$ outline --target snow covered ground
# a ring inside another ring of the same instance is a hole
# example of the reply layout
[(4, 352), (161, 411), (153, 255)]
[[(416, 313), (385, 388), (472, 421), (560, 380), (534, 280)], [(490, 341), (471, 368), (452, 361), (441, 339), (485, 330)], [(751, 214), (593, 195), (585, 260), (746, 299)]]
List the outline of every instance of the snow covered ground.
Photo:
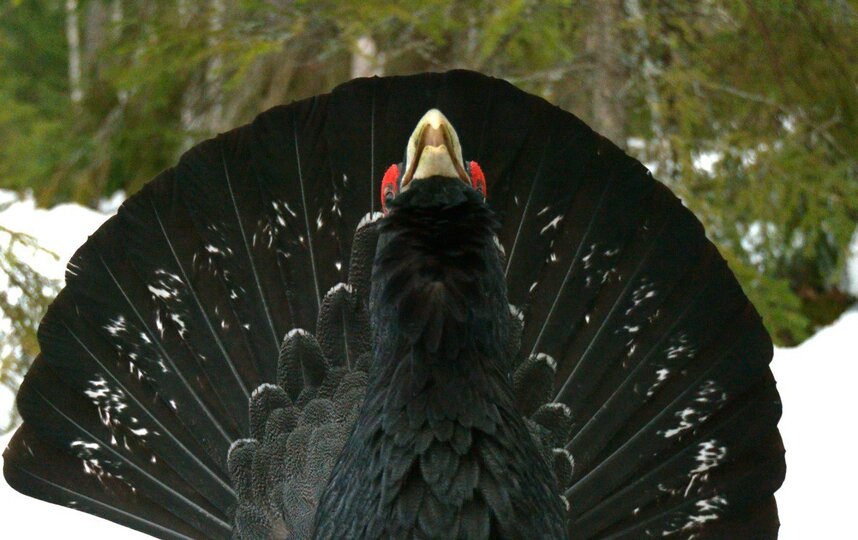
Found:
[[(777, 495), (782, 525), (780, 539), (787, 540), (814, 538), (843, 538), (854, 531), (853, 511), (858, 474), (855, 465), (855, 443), (858, 439), (854, 385), (858, 377), (858, 305), (796, 349), (776, 349), (773, 368), (784, 404), (784, 413), (780, 426), (787, 452), (787, 480)], [(36, 209), (31, 200), (19, 201), (0, 213), (0, 226), (32, 235), (46, 248), (59, 255), (59, 260), (37, 255), (32, 264), (48, 277), (60, 278), (67, 261), (77, 247), (115, 210), (122, 198), (116, 198), (104, 205), (101, 213), (75, 205), (62, 205), (49, 210)], [(109, 539), (141, 538), (145, 536), (92, 516), (25, 497), (13, 491), (4, 481), (0, 480), (0, 505), (4, 518), (3, 529), (5, 538), (36, 538), (61, 536), (67, 538)], [(858, 247), (850, 270), (855, 277), (850, 280), (851, 285), (858, 284)], [(11, 200), (11, 193), (0, 190), (0, 206)], [(1, 396), (0, 409), (7, 410), (11, 403), (9, 397)], [(11, 435), (0, 438), (0, 448), (5, 448)]]
[[(38, 209), (30, 196), (20, 199), (12, 192), (0, 189), (0, 226), (34, 237), (41, 247), (57, 255), (57, 260), (45, 253), (30, 254), (19, 251), (19, 256), (28, 258), (30, 265), (47, 277), (54, 279), (62, 279), (67, 262), (81, 244), (109, 217), (116, 211), (123, 200), (123, 194), (119, 192), (113, 197), (102, 202), (98, 211), (75, 204), (62, 204), (49, 209)], [(9, 236), (0, 232), (0, 242), (6, 242)]]
[(855, 507), (858, 470), (856, 463), (858, 396), (854, 387), (858, 378), (858, 306), (854, 306), (830, 326), (823, 329), (797, 348), (776, 350), (773, 369), (785, 410), (779, 425), (786, 449), (787, 473), (784, 485), (777, 494), (782, 526), (781, 540), (793, 540), (815, 538), (855, 538)]
[[(83, 539), (94, 540), (106, 539), (125, 540), (143, 540), (151, 537), (100, 518), (61, 506), (51, 504), (19, 494), (6, 484), (5, 480), (0, 479), (0, 509), (3, 517), (2, 536), (10, 540), (48, 538), (63, 538), (71, 540)], [(5, 449), (11, 437), (11, 433), (0, 438), (0, 447)]]

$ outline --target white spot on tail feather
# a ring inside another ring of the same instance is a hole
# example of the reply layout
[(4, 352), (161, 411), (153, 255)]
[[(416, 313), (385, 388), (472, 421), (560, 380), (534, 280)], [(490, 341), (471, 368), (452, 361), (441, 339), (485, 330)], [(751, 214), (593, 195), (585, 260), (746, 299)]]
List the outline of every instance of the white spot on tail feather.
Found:
[(706, 380), (698, 389), (694, 401), (695, 407), (688, 406), (674, 414), (679, 420), (679, 425), (675, 428), (669, 429), (661, 432), (665, 438), (671, 438), (679, 434), (703, 424), (720, 405), (727, 399), (727, 395), (714, 380)]
[(505, 255), (506, 253), (504, 246), (501, 243), (497, 235), (494, 235), (494, 242), (499, 251), (502, 255)]
[(167, 299), (173, 296), (172, 292), (166, 289), (158, 287), (152, 285), (148, 285), (148, 290), (155, 296), (162, 299)]
[(661, 368), (656, 371), (656, 381), (652, 385), (647, 392), (647, 397), (651, 397), (664, 383), (667, 379), (671, 371), (667, 368)]
[(670, 536), (679, 533), (686, 533), (698, 528), (708, 522), (713, 521), (718, 519), (728, 505), (728, 500), (718, 495), (695, 502), (696, 512), (678, 516), (670, 521), (671, 528), (662, 532), (662, 536)]
[(724, 460), (727, 454), (727, 446), (720, 446), (716, 438), (699, 443), (698, 453), (694, 460), (698, 463), (698, 466), (690, 471), (690, 474), (703, 474), (716, 467)]
[(553, 219), (545, 226), (540, 230), (540, 235), (544, 234), (550, 229), (557, 229), (559, 225), (563, 218), (563, 216), (557, 216)]
[(100, 445), (98, 443), (90, 442), (86, 442), (82, 440), (77, 440), (70, 443), (71, 448), (78, 450), (96, 450), (100, 449)]
[(109, 324), (105, 325), (104, 327), (112, 336), (116, 336), (122, 332), (126, 331), (126, 325), (124, 316), (120, 315), (119, 316), (111, 320)]

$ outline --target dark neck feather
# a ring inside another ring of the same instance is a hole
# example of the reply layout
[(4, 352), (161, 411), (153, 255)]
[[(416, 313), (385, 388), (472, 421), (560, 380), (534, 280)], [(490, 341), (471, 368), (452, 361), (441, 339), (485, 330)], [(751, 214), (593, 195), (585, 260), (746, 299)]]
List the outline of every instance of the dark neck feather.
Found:
[(425, 374), (435, 379), (463, 378), (472, 379), (476, 371), (488, 376), (505, 376), (505, 345), (509, 330), (508, 305), (499, 252), (495, 240), (496, 219), (476, 192), (464, 190), (447, 179), (434, 190), (404, 194), (381, 226), (379, 246), (373, 271), (372, 316), (378, 335), (376, 351), (377, 377), (388, 378), (405, 360), (429, 372)]

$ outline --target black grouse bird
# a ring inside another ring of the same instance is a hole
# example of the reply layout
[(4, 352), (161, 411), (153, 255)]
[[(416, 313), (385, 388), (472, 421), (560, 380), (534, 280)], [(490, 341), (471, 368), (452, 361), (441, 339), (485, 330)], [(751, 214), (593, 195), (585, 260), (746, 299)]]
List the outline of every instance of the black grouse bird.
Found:
[(25, 494), (94, 514), (161, 538), (776, 538), (779, 523), (773, 494), (784, 478), (784, 451), (777, 429), (781, 406), (769, 366), (773, 347), (759, 317), (698, 222), (646, 169), (575, 117), (504, 82), (469, 72), (354, 80), (324, 95), (269, 110), (249, 124), (198, 145), (134, 196), (80, 248), (68, 266), (67, 283), (39, 327), (41, 351), (21, 387), (17, 403), (24, 420), (3, 456), (6, 481)]

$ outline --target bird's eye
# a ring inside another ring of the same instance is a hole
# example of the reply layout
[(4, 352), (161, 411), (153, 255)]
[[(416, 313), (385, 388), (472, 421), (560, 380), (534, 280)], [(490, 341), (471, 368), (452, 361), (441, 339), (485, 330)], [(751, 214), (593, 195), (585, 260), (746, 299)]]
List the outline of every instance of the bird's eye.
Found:
[(398, 190), (399, 168), (396, 164), (392, 164), (386, 171), (383, 177), (381, 188), (381, 202), (382, 210), (386, 213), (388, 212), (387, 205), (390, 201), (394, 199)]
[(476, 190), (482, 193), (482, 194), (486, 198), (487, 192), (485, 176), (479, 164), (474, 161), (469, 161), (469, 171), (472, 187)]

